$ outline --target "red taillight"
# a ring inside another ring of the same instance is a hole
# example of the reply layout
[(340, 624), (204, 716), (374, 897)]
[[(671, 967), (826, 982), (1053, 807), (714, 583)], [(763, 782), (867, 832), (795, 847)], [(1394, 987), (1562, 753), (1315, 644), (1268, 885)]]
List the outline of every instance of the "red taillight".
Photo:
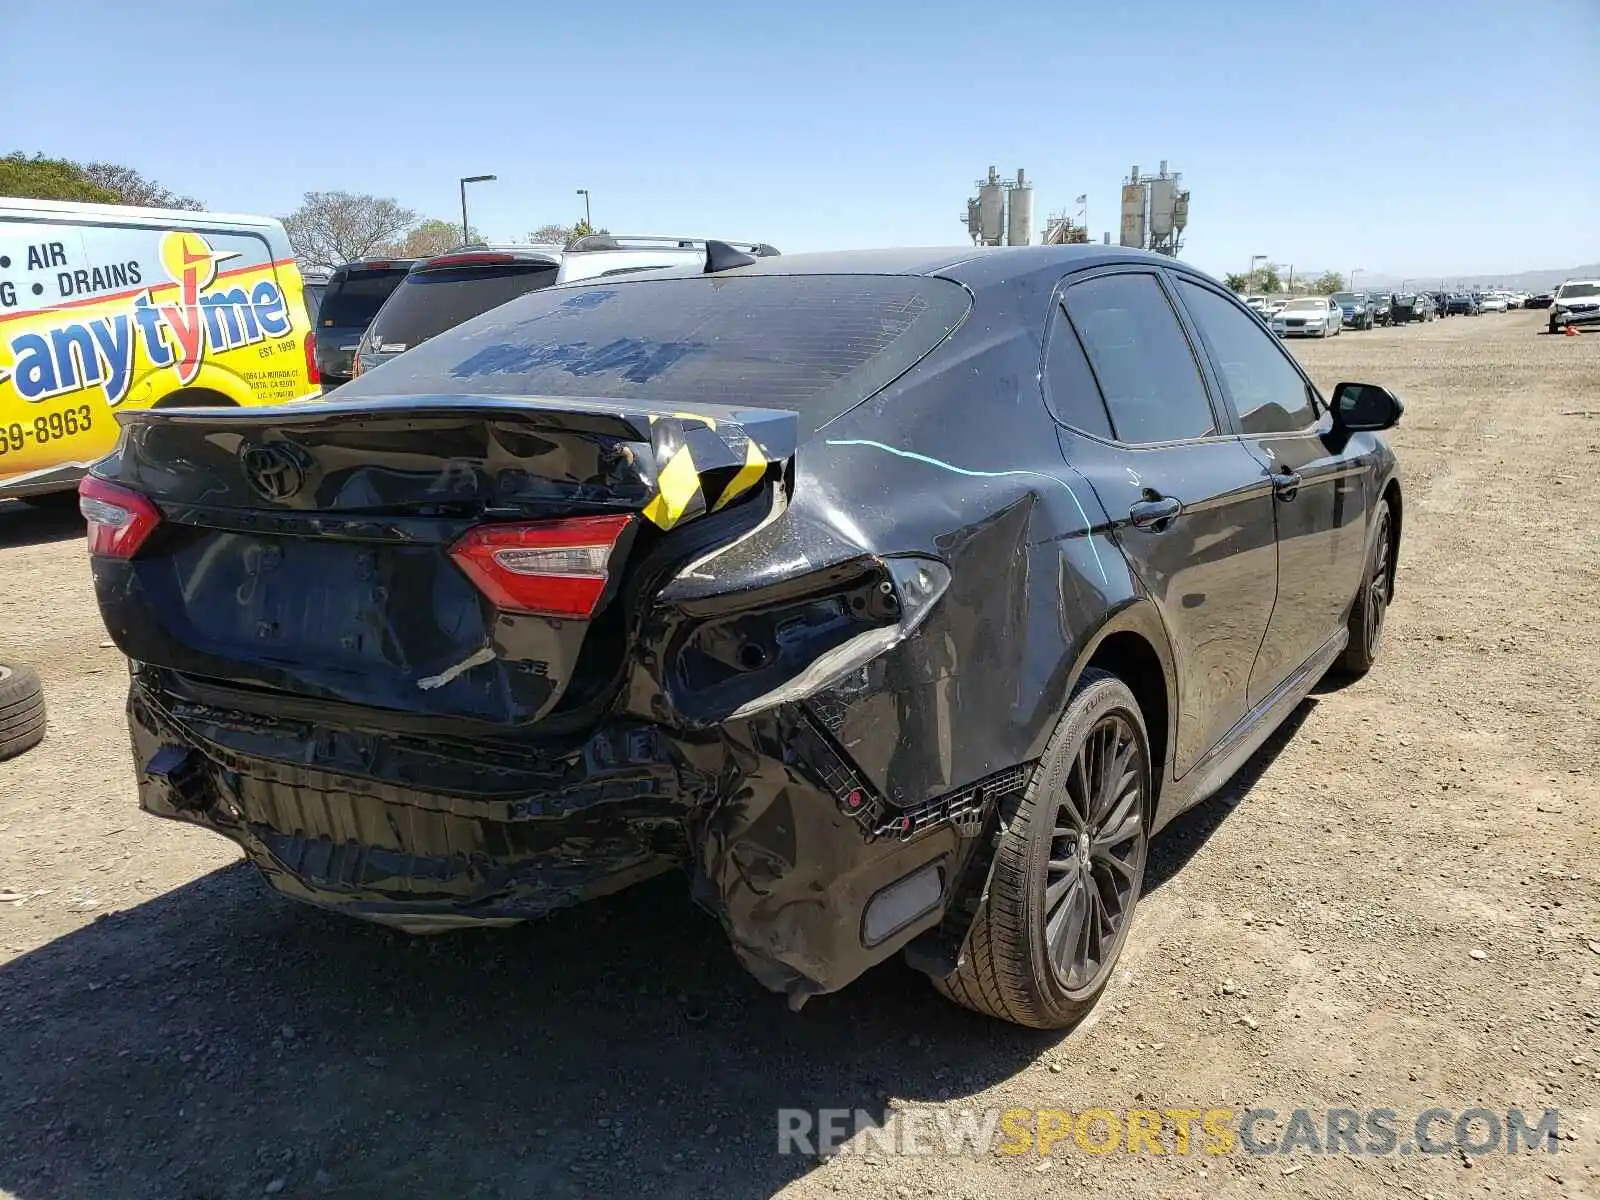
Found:
[(315, 385), (320, 384), (320, 373), (316, 360), (316, 331), (308, 331), (303, 338), (303, 342), (308, 380), (310, 384)]
[(453, 560), (492, 603), (502, 611), (581, 619), (592, 616), (606, 588), (613, 549), (634, 518), (625, 515), (560, 519), (530, 524), (481, 526), (468, 532), (449, 550)]
[(160, 513), (151, 501), (135, 492), (106, 482), (93, 476), (86, 476), (79, 484), (79, 507), (87, 523), (89, 554), (124, 559), (131, 559), (161, 521)]

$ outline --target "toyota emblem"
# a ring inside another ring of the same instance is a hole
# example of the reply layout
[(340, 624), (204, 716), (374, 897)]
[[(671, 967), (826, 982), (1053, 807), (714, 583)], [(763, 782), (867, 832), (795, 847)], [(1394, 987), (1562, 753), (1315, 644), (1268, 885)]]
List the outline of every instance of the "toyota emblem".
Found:
[(267, 500), (282, 501), (296, 494), (304, 484), (305, 473), (298, 454), (291, 448), (282, 444), (275, 444), (248, 446), (241, 453), (241, 466), (246, 481), (254, 491)]

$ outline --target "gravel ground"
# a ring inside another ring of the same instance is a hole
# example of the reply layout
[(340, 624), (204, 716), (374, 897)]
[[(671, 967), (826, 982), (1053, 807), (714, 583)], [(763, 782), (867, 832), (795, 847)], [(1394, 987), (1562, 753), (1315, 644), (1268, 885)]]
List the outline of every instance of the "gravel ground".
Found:
[[(1406, 397), (1409, 413), (1395, 436), (1408, 495), (1397, 595), (1380, 666), (1358, 685), (1314, 695), (1225, 792), (1160, 837), (1122, 970), (1095, 1015), (1070, 1035), (1028, 1034), (957, 1010), (896, 964), (793, 1015), (740, 972), (714, 924), (689, 906), (681, 881), (662, 882), (532, 927), (418, 940), (293, 906), (265, 892), (224, 841), (137, 812), (123, 724), (124, 663), (101, 631), (84, 568), (81, 526), (69, 517), (0, 504), (0, 577), (8, 582), (0, 652), (40, 666), (52, 708), (47, 741), (0, 769), (0, 1194), (26, 1200), (331, 1196), (1152, 1196), (1600, 1196), (1600, 785), (1595, 778), (1600, 717), (1600, 337), (1541, 337), (1542, 314), (1512, 312), (1294, 346), (1324, 388), (1344, 378), (1385, 382)], [(1051, 1154), (897, 1156), (863, 1144), (832, 1160), (777, 1153), (776, 1109), (856, 1108), (892, 1120), (1010, 1107), (1395, 1109), (1403, 1122), (1429, 1107), (1561, 1110), (1559, 1153), (1371, 1157), (1086, 1153), (1067, 1140)]]

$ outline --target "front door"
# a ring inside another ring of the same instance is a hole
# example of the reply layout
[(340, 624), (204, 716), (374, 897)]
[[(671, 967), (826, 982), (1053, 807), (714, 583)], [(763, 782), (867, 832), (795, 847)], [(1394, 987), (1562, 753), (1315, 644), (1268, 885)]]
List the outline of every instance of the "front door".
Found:
[(1277, 535), (1277, 599), (1249, 681), (1248, 704), (1255, 707), (1343, 627), (1362, 571), (1367, 516), (1360, 463), (1343, 455), (1341, 442), (1333, 437), (1331, 420), (1313, 387), (1290, 356), (1241, 306), (1218, 290), (1185, 277), (1176, 286), (1209, 351), (1244, 446), (1272, 487)]

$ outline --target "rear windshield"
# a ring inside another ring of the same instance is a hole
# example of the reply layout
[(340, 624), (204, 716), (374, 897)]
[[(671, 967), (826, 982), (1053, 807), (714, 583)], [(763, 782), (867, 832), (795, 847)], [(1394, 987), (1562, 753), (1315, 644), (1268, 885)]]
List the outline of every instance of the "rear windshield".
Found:
[(530, 291), (550, 286), (556, 280), (557, 266), (542, 262), (449, 268), (411, 273), (387, 303), (372, 330), (373, 339), (388, 345), (413, 346)]
[(374, 270), (355, 270), (333, 280), (324, 295), (318, 318), (319, 324), (329, 327), (349, 328), (354, 327), (365, 328), (406, 275), (405, 268)]
[(604, 397), (690, 407), (697, 402), (793, 409), (812, 430), (886, 386), (936, 346), (966, 316), (970, 295), (956, 282), (921, 276), (797, 275), (697, 276), (559, 287), (524, 297), (495, 313), (364, 375), (342, 390), (342, 395), (461, 394)]

